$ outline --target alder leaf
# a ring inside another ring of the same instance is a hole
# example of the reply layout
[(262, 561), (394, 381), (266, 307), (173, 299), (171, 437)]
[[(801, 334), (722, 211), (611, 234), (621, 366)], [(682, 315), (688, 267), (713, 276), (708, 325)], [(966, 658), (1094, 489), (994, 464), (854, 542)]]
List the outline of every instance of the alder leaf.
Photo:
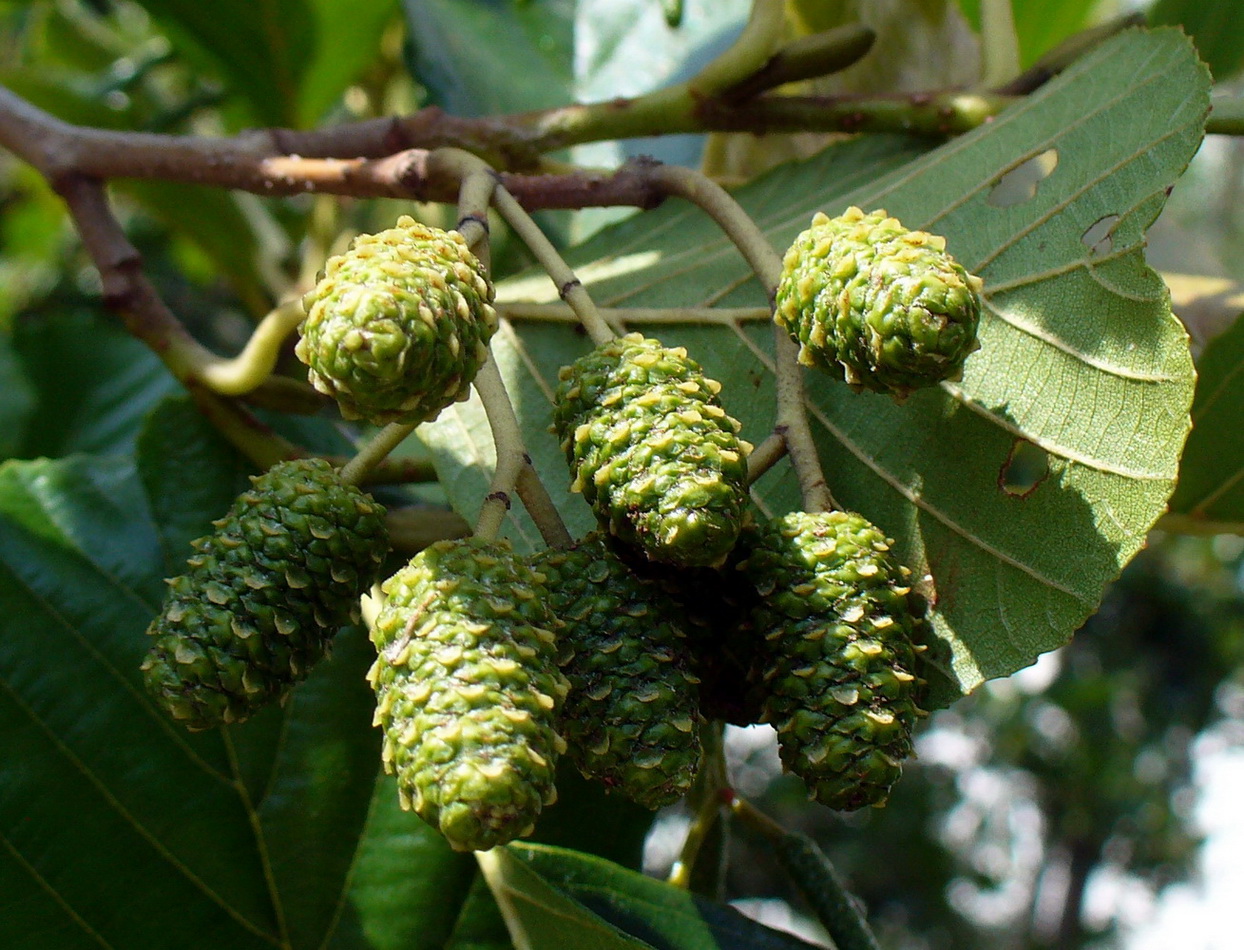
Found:
[(807, 950), (813, 946), (796, 937), (758, 924), (729, 906), (706, 900), (688, 891), (641, 874), (593, 855), (545, 845), (518, 842), (477, 855), (478, 862), (507, 922), (516, 947), (520, 950), (590, 947), (599, 950)]
[[(951, 253), (984, 278), (987, 310), (981, 329), (982, 349), (968, 360), (963, 381), (918, 392), (902, 407), (877, 394), (854, 394), (829, 377), (808, 374), (810, 415), (829, 482), (840, 505), (862, 512), (893, 536), (930, 602), (935, 639), (930, 655), (935, 704), (944, 704), (989, 678), (1010, 674), (1064, 643), (1098, 605), (1104, 588), (1139, 549), (1173, 489), (1195, 380), (1186, 333), (1171, 314), (1164, 285), (1143, 261), (1144, 234), (1201, 141), (1208, 104), (1208, 76), (1185, 36), (1173, 30), (1131, 30), (1100, 46), (1038, 92), (978, 129), (913, 160), (914, 145), (892, 137), (859, 138), (778, 170), (739, 191), (738, 198), (778, 248), (785, 248), (818, 209), (836, 213), (849, 204), (886, 209), (908, 225), (945, 234)], [(580, 277), (600, 304), (612, 307), (764, 308), (764, 295), (734, 250), (703, 215), (678, 201), (604, 231), (570, 255)], [(556, 369), (589, 348), (569, 322), (515, 320), (498, 334), (493, 347), (524, 424), (529, 451), (576, 532), (592, 522), (580, 499), (561, 494), (568, 477), (548, 428)], [(683, 323), (627, 324), (685, 347), (723, 384), (723, 403), (744, 423), (744, 437), (760, 442), (772, 424), (771, 331), (764, 320), (733, 319), (700, 316)], [(467, 402), (424, 430), (454, 505), (472, 519), (487, 482), (492, 449), (478, 404)], [(758, 483), (754, 496), (767, 514), (799, 506), (793, 477), (784, 463)], [(544, 275), (528, 275), (501, 285), (501, 300), (557, 301), (556, 290)], [(531, 523), (518, 515), (509, 529), (520, 544), (537, 544)]]
[[(137, 669), (148, 647), (145, 628), (160, 606), (171, 547), (203, 532), (227, 505), (237, 487), (238, 461), (208, 426), (176, 426), (188, 408), (170, 401), (154, 413), (140, 440), (139, 458), (84, 456), (0, 463), (0, 730), (0, 942), (6, 950), (133, 948), (340, 950), (449, 950), (461, 928), (486, 933), (466, 907), (475, 868), (418, 818), (398, 811), (392, 782), (377, 784), (380, 733), (370, 725), (375, 699), (363, 676), (375, 653), (361, 627), (340, 633), (333, 654), (279, 707), (269, 707), (243, 725), (190, 734), (148, 699)], [(203, 483), (191, 492), (175, 459), (194, 460)], [(388, 914), (395, 889), (405, 902), (400, 914)], [(170, 439), (178, 448), (176, 459), (160, 455)]]
[(1199, 533), (1244, 533), (1244, 430), (1237, 424), (1244, 403), (1244, 319), (1237, 319), (1229, 329), (1211, 339), (1198, 363), (1198, 381), (1191, 413), (1194, 425), (1181, 461), (1180, 481), (1171, 499), (1169, 514), (1162, 521), (1163, 528)]

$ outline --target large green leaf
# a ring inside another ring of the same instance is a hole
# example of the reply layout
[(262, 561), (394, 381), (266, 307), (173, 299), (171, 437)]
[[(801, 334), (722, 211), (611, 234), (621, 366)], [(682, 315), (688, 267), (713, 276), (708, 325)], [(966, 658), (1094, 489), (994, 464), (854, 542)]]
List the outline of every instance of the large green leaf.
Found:
[(303, 74), (297, 102), (299, 124), (311, 128), (347, 87), (379, 57), (381, 35), (395, 15), (398, 0), (369, 0), (365, 3), (351, 3), (340, 0), (306, 0), (315, 25), (316, 46)]
[(544, 845), (516, 843), (478, 855), (479, 863), (508, 923), (516, 946), (522, 949), (589, 947), (607, 950), (798, 950), (811, 946), (799, 939), (752, 922), (731, 908), (698, 897), (685, 890), (645, 876), (598, 857)]
[[(450, 850), (432, 835), (417, 852), (403, 843), (425, 829), (413, 815), (380, 820), (371, 804), (378, 765), (378, 733), (370, 724), (374, 700), (363, 676), (373, 654), (362, 629), (343, 631), (334, 653), (282, 707), (266, 710), (242, 726), (200, 734), (186, 733), (145, 698), (137, 668), (147, 648), (145, 626), (158, 609), (170, 563), (185, 559), (187, 540), (204, 532), (230, 502), (248, 468), (180, 399), (159, 406), (139, 438), (139, 467), (125, 457), (77, 457), (0, 465), (0, 742), (0, 889), (6, 949), (87, 946), (241, 948), (271, 946), (356, 948), (398, 945), (386, 920), (367, 913), (376, 900), (364, 884), (375, 867), (422, 878), (425, 892), (438, 887), (440, 917), (466, 901), (471, 869), (458, 893), (443, 885)], [(360, 840), (359, 889), (347, 889)]]
[[(412, 814), (399, 809), (396, 781), (388, 776), (377, 783), (352, 880), (349, 903), (333, 947), (352, 948), (357, 944), (378, 950), (466, 950), (476, 939), (482, 944), (490, 934), (498, 946), (508, 947), (504, 929), (494, 908), (480, 902), (473, 889), (478, 873), (471, 856), (452, 851), (438, 832)], [(470, 932), (471, 940), (459, 939)]]
[(0, 460), (17, 454), (24, 439), (26, 427), (33, 411), (36, 399), (34, 390), (16, 357), (8, 334), (0, 331), (0, 404)]
[(1244, 402), (1244, 319), (1239, 319), (1225, 332), (1212, 339), (1199, 360), (1196, 393), (1192, 408), (1193, 427), (1182, 458), (1179, 483), (1170, 501), (1170, 515), (1162, 522), (1165, 527), (1208, 533), (1221, 532), (1244, 533), (1244, 433), (1237, 421)]
[[(933, 607), (935, 702), (944, 703), (991, 677), (1009, 674), (1065, 642), (1098, 604), (1104, 587), (1140, 547), (1173, 488), (1194, 383), (1186, 333), (1170, 313), (1164, 286), (1143, 261), (1143, 235), (1201, 140), (1209, 83), (1187, 40), (1175, 31), (1130, 31), (1100, 47), (1043, 89), (981, 128), (897, 169), (911, 148), (891, 139), (856, 140), (770, 174), (737, 195), (777, 247), (786, 247), (816, 209), (838, 210), (849, 203), (886, 208), (909, 225), (946, 234), (952, 253), (985, 279), (987, 310), (980, 332), (983, 348), (969, 359), (963, 381), (919, 392), (902, 407), (876, 394), (857, 395), (824, 376), (808, 376), (811, 418), (830, 485), (841, 505), (861, 511), (893, 535)], [(734, 251), (702, 215), (672, 203), (599, 235), (573, 255), (580, 276), (601, 303), (613, 306), (763, 306), (765, 297)], [(566, 324), (525, 322), (502, 330), (493, 346), (523, 419), (535, 463), (552, 487), (567, 484), (556, 447), (546, 431), (556, 370), (587, 347)], [(684, 345), (724, 384), (722, 399), (754, 442), (772, 425), (771, 334), (765, 323), (728, 322), (661, 327), (662, 339)], [(468, 402), (425, 429), (456, 508), (471, 519), (483, 494), (491, 448), (478, 405)], [(767, 512), (780, 512), (799, 505), (793, 478), (785, 464), (759, 482), (755, 496)], [(556, 300), (556, 291), (544, 276), (532, 276), (502, 287), (505, 299)], [(580, 501), (569, 498), (562, 508), (576, 531), (591, 521)], [(522, 544), (536, 543), (531, 523), (518, 516), (509, 529)], [(1041, 180), (1021, 188), (1007, 175), (1021, 166)]]
[[(0, 744), (0, 914), (5, 950), (110, 946), (132, 948), (329, 948), (343, 950), (506, 950), (510, 940), (471, 857), (453, 852), (438, 833), (399, 806), (393, 779), (379, 776), (379, 732), (371, 726), (374, 698), (363, 675), (375, 654), (361, 628), (340, 634), (334, 652), (280, 708), (267, 709), (242, 726), (196, 734), (185, 732), (146, 698), (137, 669), (147, 648), (146, 627), (164, 595), (163, 578), (182, 569), (192, 539), (210, 531), (253, 470), (195, 410), (187, 397), (160, 401), (137, 435), (137, 463), (121, 456), (85, 456), (0, 464)], [(564, 814), (547, 815), (541, 833), (588, 838), (588, 812), (600, 813), (601, 800), (566, 782)], [(645, 823), (622, 811), (626, 834), (597, 835), (597, 844), (634, 859)]]
[(254, 466), (231, 446), (197, 410), (187, 395), (172, 395), (159, 402), (145, 419), (137, 441), (137, 463), (139, 476), (147, 495), (153, 525), (163, 553), (163, 574), (170, 577), (182, 572), (193, 540), (211, 532), (210, 520), (224, 513), (234, 498), (249, 486), (247, 476), (254, 473)]
[(538, 3), (499, 3), (494, 0), (404, 0), (416, 77), (428, 90), (432, 102), (457, 115), (482, 116), (562, 105), (573, 98), (573, 0), (542, 0)]
[(218, 71), (230, 91), (242, 96), (253, 115), (261, 122), (274, 125), (294, 125), (298, 123), (301, 82), (321, 39), (316, 34), (317, 24), (305, 0), (217, 0), (209, 4), (191, 0), (139, 0), (168, 34), (179, 52), (196, 63)]
[(82, 311), (51, 315), (31, 315), (17, 321), (13, 338), (14, 349), (35, 392), (36, 402), (21, 449), (15, 453), (23, 457), (67, 455), (74, 452), (123, 453), (131, 450), (144, 414), (163, 397), (181, 387), (156, 357), (103, 312)]
[(1244, 65), (1244, 5), (1237, 0), (1157, 0), (1150, 10), (1149, 21), (1156, 25), (1179, 25), (1191, 35), (1201, 56), (1209, 66), (1217, 80), (1223, 80), (1237, 73)]

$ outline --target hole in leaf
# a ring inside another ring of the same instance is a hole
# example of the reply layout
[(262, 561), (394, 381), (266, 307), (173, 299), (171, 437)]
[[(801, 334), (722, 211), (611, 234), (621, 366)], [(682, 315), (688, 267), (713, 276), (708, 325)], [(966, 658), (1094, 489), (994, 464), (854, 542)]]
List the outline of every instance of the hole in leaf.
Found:
[(1014, 497), (1027, 498), (1049, 474), (1048, 456), (1045, 451), (1032, 443), (1018, 438), (1013, 444), (1010, 452), (999, 473), (998, 486), (1005, 493)]
[(1049, 149), (1023, 162), (1002, 175), (993, 186), (987, 198), (987, 203), (997, 207), (1009, 207), (1032, 199), (1037, 193), (1038, 185), (1054, 171), (1058, 163), (1058, 154), (1056, 149)]
[(1115, 213), (1100, 218), (1084, 232), (1081, 238), (1082, 243), (1089, 248), (1090, 257), (1099, 257), (1109, 253), (1113, 247), (1113, 241), (1112, 230), (1121, 217)]

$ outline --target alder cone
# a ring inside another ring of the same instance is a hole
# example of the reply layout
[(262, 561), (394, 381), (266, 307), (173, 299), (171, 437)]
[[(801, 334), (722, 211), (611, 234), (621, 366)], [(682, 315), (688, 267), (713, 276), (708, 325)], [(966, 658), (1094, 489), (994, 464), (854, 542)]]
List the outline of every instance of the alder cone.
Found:
[(355, 238), (347, 252), (330, 258), (317, 285), (302, 298), (307, 315), (295, 353), (309, 368), (309, 379), (316, 389), (335, 398), (345, 419), (363, 418), (378, 425), (394, 422), (420, 423), (434, 419), (444, 407), (469, 395), (469, 387), (487, 355), (487, 344), (499, 324), (491, 304), (495, 292), (482, 266), (458, 233), (429, 227), (403, 215), (395, 228)]
[(785, 254), (773, 318), (800, 345), (799, 361), (843, 379), (856, 389), (869, 389), (903, 398), (915, 389), (961, 377), (964, 361), (977, 347), (982, 284), (947, 253), (944, 237), (908, 229), (881, 210), (866, 214), (853, 206), (836, 219), (817, 212), (810, 228), (800, 234)]
[(783, 766), (803, 779), (815, 800), (844, 811), (884, 803), (912, 749), (911, 732), (922, 712), (917, 702), (924, 683), (913, 673), (916, 650), (912, 643), (923, 622), (923, 603), (910, 591), (909, 572), (890, 557), (891, 540), (860, 515), (837, 511), (825, 513), (795, 512), (747, 531), (747, 558), (739, 564), (762, 597), (753, 614), (756, 630), (765, 640), (761, 689), (766, 719), (777, 729)]
[(596, 779), (650, 810), (674, 803), (688, 792), (698, 770), (701, 753), (696, 677), (690, 672), (687, 642), (677, 605), (654, 584), (635, 575), (598, 536), (591, 536), (571, 550), (548, 550), (533, 557), (533, 565), (545, 575), (550, 606), (565, 625), (558, 638), (558, 663), (571, 685), (559, 726), (568, 743), (570, 757), (585, 777)]
[(605, 343), (561, 370), (554, 408), (554, 429), (566, 453), (573, 477), (572, 489), (583, 493), (602, 525), (619, 540), (642, 551), (649, 560), (679, 566), (701, 566), (722, 562), (736, 542), (747, 497), (746, 456), (752, 447), (738, 438), (739, 423), (728, 415), (716, 399), (721, 385), (708, 377), (683, 348), (667, 348), (655, 340), (632, 334)]
[(260, 708), (284, 696), (326, 654), (339, 628), (358, 620), (358, 598), (372, 584), (389, 549), (382, 506), (356, 486), (344, 484), (330, 464), (320, 458), (282, 462), (253, 480), (252, 488), (237, 498), (226, 516), (215, 523), (216, 533), (195, 540), (186, 573), (171, 580), (162, 611), (146, 631), (155, 640), (141, 668), (148, 690), (172, 716), (194, 731), (243, 721)]
[(514, 555), (506, 543), (471, 538), (433, 543), (383, 584), (386, 601), (373, 627), (372, 638), (379, 655), (368, 676), (378, 696), (375, 723), (384, 730), (382, 759), (386, 770), (397, 775), (400, 803), (439, 830), (458, 851), (485, 850), (531, 833), (543, 806), (555, 801), (554, 768), (566, 745), (554, 726), (569, 687), (556, 665), (553, 627), (557, 625), (544, 597), (543, 578)]

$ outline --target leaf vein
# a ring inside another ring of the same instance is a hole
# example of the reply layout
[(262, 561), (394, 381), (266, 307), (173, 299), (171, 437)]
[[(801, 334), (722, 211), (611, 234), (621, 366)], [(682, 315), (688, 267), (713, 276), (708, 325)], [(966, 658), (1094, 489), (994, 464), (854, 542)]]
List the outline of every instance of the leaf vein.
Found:
[(1073, 358), (1086, 365), (1118, 378), (1139, 382), (1154, 383), (1169, 383), (1178, 381), (1175, 375), (1143, 372), (1129, 367), (1125, 367), (1086, 353), (1041, 327), (1001, 309), (995, 302), (996, 297), (992, 295), (986, 301), (989, 311), (996, 319), (1018, 331)]
[(158, 726), (189, 759), (214, 779), (228, 785), (228, 778), (202, 758), (186, 741), (184, 737), (147, 699), (131, 682), (129, 678), (92, 644), (75, 625), (34, 588), (7, 561), (4, 565), (11, 578), (42, 606), (46, 613), (64, 629), (84, 652), (92, 656), (109, 675), (119, 682), (122, 688), (138, 703), (144, 714), (153, 720)]
[(279, 941), (234, 909), (209, 885), (175, 855), (132, 814), (116, 797), (101, 778), (65, 744), (52, 728), (29, 706), (7, 681), (0, 680), (0, 687), (48, 738), (51, 744), (96, 791), (107, 805), (114, 811), (164, 860), (196, 889), (220, 908), (241, 927), (256, 936), (277, 946), (281, 945)]
[[(291, 948), (283, 903), (268, 851), (263, 824), (250, 796), (242, 777), (231, 731), (227, 728), (220, 730), (233, 778), (233, 787), (243, 808), (254, 838), (257, 853), (279, 931), (279, 947)], [(274, 768), (278, 757), (274, 755)]]
[(954, 533), (963, 538), (990, 556), (1033, 578), (1044, 585), (1085, 603), (1094, 603), (1093, 599), (1045, 575), (1033, 567), (1010, 555), (963, 527), (938, 508), (928, 502), (920, 492), (903, 483), (889, 472), (874, 462), (868, 454), (851, 440), (816, 406), (809, 404), (811, 415), (825, 428), (827, 432), (862, 463), (869, 468), (891, 488), (913, 505), (933, 517)]
[(1050, 454), (1072, 463), (1104, 473), (1141, 481), (1169, 481), (1171, 477), (1163, 473), (1129, 468), (1092, 457), (1030, 432), (996, 414), (983, 405), (967, 396), (959, 386), (944, 381), (941, 386), (969, 409), (1011, 434), (1041, 448)]
[[(893, 490), (913, 505), (930, 515), (950, 530), (992, 557), (1028, 575), (1042, 584), (1082, 602), (1093, 603), (1091, 598), (1077, 592), (997, 548), (961, 526), (938, 508), (928, 503), (919, 492), (904, 484), (872, 459), (869, 454), (843, 433), (820, 408), (809, 400), (804, 401), (810, 414), (825, 430), (860, 462), (871, 470)], [(771, 373), (775, 370), (770, 356), (748, 341), (753, 351)]]
[(0, 840), (17, 863), (30, 874), (38, 886), (48, 894), (52, 899), (81, 930), (101, 946), (113, 950), (113, 946), (81, 916), (59, 892), (17, 848), (4, 833), (0, 831)]

